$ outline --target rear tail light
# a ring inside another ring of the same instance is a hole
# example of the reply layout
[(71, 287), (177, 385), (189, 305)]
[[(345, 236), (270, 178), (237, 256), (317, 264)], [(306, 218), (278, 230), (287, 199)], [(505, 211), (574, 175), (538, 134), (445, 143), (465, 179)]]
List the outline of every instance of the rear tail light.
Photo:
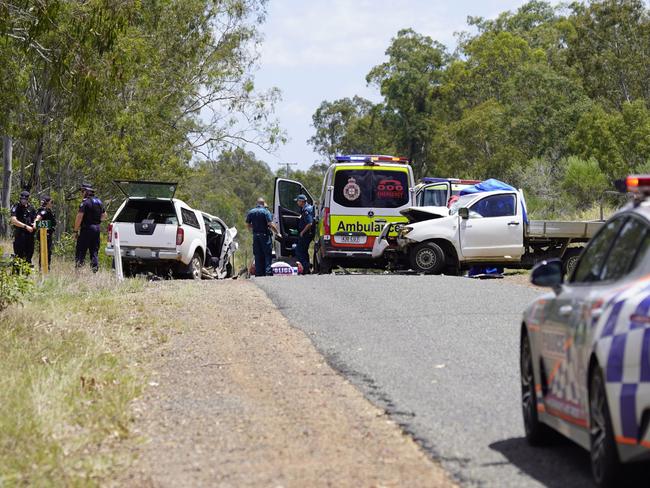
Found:
[(324, 214), (323, 225), (324, 223), (324, 234), (326, 235), (330, 235), (330, 211), (329, 207), (325, 207), (323, 212)]
[(177, 228), (176, 239), (176, 245), (179, 246), (183, 244), (184, 240), (184, 229), (180, 227)]
[(111, 244), (112, 242), (112, 235), (113, 225), (112, 223), (108, 225), (107, 232), (108, 233), (107, 238), (108, 243)]

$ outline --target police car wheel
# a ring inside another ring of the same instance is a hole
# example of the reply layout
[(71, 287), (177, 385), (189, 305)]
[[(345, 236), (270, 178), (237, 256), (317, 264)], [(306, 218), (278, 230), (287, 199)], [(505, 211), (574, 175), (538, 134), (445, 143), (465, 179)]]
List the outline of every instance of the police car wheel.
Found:
[(526, 440), (530, 445), (537, 446), (547, 445), (551, 440), (553, 434), (550, 428), (544, 424), (539, 420), (537, 407), (538, 403), (535, 388), (535, 383), (533, 371), (533, 363), (529, 337), (524, 333), (521, 338), (520, 351), (520, 365), (521, 393), (522, 412), (524, 423)]
[(444, 252), (437, 244), (430, 242), (417, 245), (410, 256), (411, 260), (411, 266), (415, 271), (422, 272), (429, 274), (438, 274), (443, 270), (445, 263)]
[(592, 473), (597, 486), (602, 487), (616, 486), (621, 468), (614, 437), (602, 373), (599, 367), (595, 367), (591, 375), (589, 392), (590, 418), (590, 435), (591, 445), (590, 452)]

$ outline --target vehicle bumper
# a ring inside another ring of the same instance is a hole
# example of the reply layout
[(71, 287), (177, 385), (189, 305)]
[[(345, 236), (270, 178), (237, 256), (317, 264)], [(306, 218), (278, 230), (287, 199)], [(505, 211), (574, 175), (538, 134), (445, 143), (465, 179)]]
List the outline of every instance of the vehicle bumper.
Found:
[[(120, 252), (122, 259), (129, 260), (140, 260), (144, 261), (153, 260), (166, 260), (181, 261), (181, 254), (178, 250), (166, 249), (144, 248), (139, 248), (121, 247)], [(106, 247), (105, 251), (107, 255), (113, 257), (114, 255), (114, 247)]]

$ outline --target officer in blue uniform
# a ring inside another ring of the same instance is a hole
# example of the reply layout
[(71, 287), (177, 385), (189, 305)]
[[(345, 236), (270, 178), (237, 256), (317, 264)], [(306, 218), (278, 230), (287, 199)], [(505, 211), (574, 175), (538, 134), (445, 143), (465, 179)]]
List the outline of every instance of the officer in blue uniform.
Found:
[(14, 227), (14, 254), (17, 258), (21, 258), (31, 264), (34, 248), (34, 223), (36, 216), (36, 211), (29, 201), (30, 193), (27, 191), (21, 191), (19, 202), (11, 208), (11, 223)]
[(298, 226), (299, 236), (296, 248), (296, 257), (303, 267), (303, 274), (310, 274), (309, 246), (314, 236), (314, 221), (313, 206), (307, 203), (307, 197), (303, 194), (299, 194), (295, 200), (300, 208), (300, 217)]
[(263, 198), (258, 198), (255, 207), (248, 212), (246, 218), (246, 222), (249, 229), (253, 234), (253, 252), (255, 259), (255, 277), (269, 276), (273, 275), (271, 266), (272, 262), (272, 245), (271, 232), (277, 233), (277, 229), (272, 221), (272, 213), (265, 207), (265, 202)]
[(90, 252), (91, 265), (93, 272), (97, 272), (99, 267), (98, 256), (100, 241), (100, 224), (107, 216), (105, 209), (100, 199), (96, 197), (94, 189), (88, 184), (83, 184), (80, 189), (83, 197), (75, 222), (74, 228), (74, 232), (77, 239), (75, 260), (77, 268), (83, 266), (85, 259), (86, 253)]

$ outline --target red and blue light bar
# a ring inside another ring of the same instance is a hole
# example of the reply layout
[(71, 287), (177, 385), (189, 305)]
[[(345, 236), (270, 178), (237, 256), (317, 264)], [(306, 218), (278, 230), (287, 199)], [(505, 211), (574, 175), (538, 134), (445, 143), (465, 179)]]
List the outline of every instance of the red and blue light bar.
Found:
[(626, 183), (627, 191), (645, 196), (650, 195), (650, 175), (631, 175), (626, 178)]
[(410, 159), (402, 157), (397, 157), (386, 155), (336, 155), (335, 158), (337, 162), (360, 162), (366, 164), (371, 164), (384, 162), (389, 163), (395, 163), (410, 164)]

